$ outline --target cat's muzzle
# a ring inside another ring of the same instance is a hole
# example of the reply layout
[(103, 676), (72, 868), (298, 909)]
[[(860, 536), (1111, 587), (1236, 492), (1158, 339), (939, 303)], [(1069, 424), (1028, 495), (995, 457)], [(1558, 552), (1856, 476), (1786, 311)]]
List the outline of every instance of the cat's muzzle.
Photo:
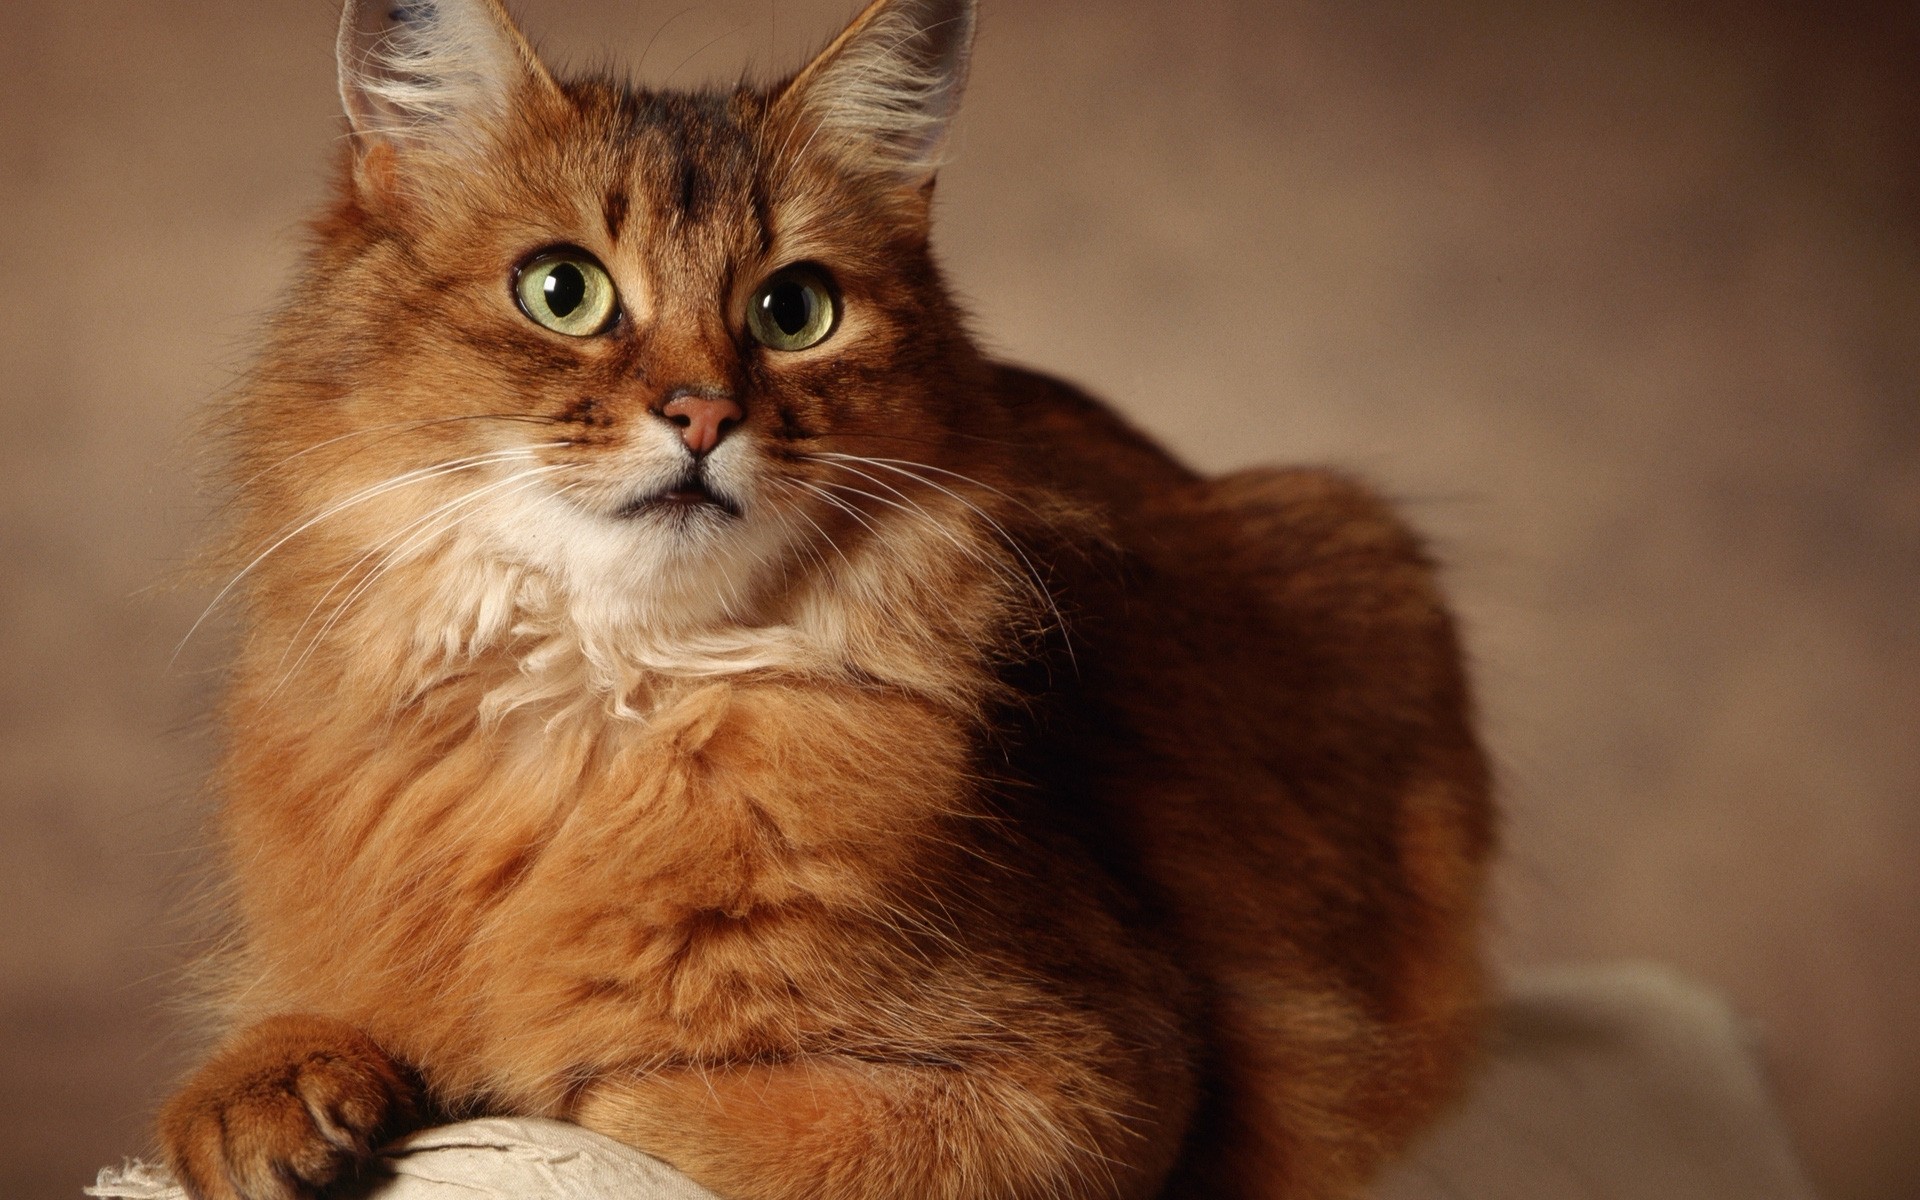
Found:
[(708, 513), (737, 518), (743, 515), (738, 501), (716, 487), (708, 480), (700, 463), (696, 462), (671, 483), (633, 498), (621, 506), (614, 515), (619, 518), (628, 519), (654, 514), (673, 514), (689, 516), (699, 513)]

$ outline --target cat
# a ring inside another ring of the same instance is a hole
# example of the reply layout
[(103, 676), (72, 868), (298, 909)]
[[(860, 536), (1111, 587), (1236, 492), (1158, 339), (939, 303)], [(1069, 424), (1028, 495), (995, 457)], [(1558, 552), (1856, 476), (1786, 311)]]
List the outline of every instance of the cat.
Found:
[(292, 1200), (354, 1174), (384, 1141), (425, 1124), (492, 1112), (564, 1118), (660, 1157), (725, 1198), (1230, 1197), (1348, 1198), (1448, 1100), (1472, 1060), (1483, 994), (1477, 928), (1495, 821), (1455, 631), (1420, 542), (1377, 497), (1336, 473), (1295, 468), (1203, 479), (1069, 384), (982, 357), (929, 249), (931, 194), (973, 44), (972, 0), (875, 0), (803, 70), (773, 86), (674, 94), (550, 74), (497, 0), (348, 0), (337, 49), (350, 136), (301, 273), (249, 380), (220, 415), (232, 464), (231, 602), (242, 616), (215, 783), (234, 937), (208, 968), (226, 1039), (163, 1107), (157, 1125), (170, 1169), (197, 1200)]

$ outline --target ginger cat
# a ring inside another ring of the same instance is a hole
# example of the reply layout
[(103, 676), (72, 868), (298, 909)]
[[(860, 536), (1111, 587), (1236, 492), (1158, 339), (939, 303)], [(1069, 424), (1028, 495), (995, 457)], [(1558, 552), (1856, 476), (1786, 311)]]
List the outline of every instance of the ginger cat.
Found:
[(236, 507), (233, 598), (248, 631), (231, 674), (219, 790), (236, 937), (212, 969), (229, 1038), (163, 1109), (159, 1130), (173, 1171), (198, 1200), (312, 1196), (413, 1126), (485, 1112), (561, 1117), (653, 1153), (734, 1200), (994, 1197), (1348, 1198), (1446, 1100), (1472, 1053), (1481, 989), (1475, 934), (1493, 817), (1453, 628), (1418, 541), (1366, 490), (1315, 470), (1199, 478), (1071, 386), (981, 356), (928, 248), (931, 189), (973, 40), (969, 0), (876, 0), (806, 68), (772, 87), (671, 94), (549, 74), (496, 0), (348, 0), (338, 48), (350, 141), (304, 270), (228, 420)]

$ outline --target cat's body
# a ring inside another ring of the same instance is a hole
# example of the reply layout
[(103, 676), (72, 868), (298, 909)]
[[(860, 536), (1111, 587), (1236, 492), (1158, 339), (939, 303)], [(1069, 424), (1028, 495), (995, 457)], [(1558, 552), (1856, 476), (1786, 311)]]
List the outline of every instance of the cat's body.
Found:
[[(489, 0), (443, 0), (388, 12), (350, 3), (341, 45), (357, 143), (306, 278), (233, 419), (249, 635), (234, 673), (222, 785), (241, 942), (220, 968), (220, 995), (239, 1032), (168, 1106), (161, 1127), (173, 1167), (201, 1197), (295, 1195), (351, 1166), (378, 1137), (433, 1116), (492, 1110), (566, 1117), (663, 1157), (727, 1197), (1346, 1196), (1443, 1101), (1470, 1053), (1478, 994), (1474, 924), (1491, 820), (1452, 629), (1415, 540), (1360, 488), (1312, 471), (1200, 479), (1064, 384), (983, 361), (942, 289), (925, 244), (930, 165), (962, 76), (970, 5), (879, 2), (797, 80), (764, 93), (653, 98), (599, 83), (554, 84)], [(593, 329), (566, 324), (592, 300), (600, 263), (619, 304)]]

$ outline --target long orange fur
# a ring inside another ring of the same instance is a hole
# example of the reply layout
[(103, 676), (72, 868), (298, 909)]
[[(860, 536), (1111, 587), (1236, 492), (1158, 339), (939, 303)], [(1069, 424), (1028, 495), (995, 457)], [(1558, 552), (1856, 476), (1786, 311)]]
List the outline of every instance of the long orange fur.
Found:
[[(927, 212), (940, 135), (962, 82), (973, 9), (961, 0), (878, 0), (804, 72), (773, 87), (684, 96), (549, 76), (494, 0), (439, 0), (394, 10), (349, 2), (342, 47), (354, 136), (303, 273), (229, 422), (235, 489), (232, 599), (246, 627), (223, 716), (228, 744), (218, 782), (237, 939), (212, 968), (228, 1039), (167, 1105), (159, 1125), (173, 1170), (199, 1200), (289, 1200), (352, 1172), (384, 1140), (425, 1122), (487, 1112), (567, 1118), (655, 1154), (736, 1200), (876, 1197), (1348, 1197), (1446, 1101), (1471, 1056), (1481, 991), (1475, 935), (1492, 818), (1454, 632), (1418, 540), (1363, 488), (1317, 470), (1197, 477), (1072, 387), (982, 358), (931, 260)], [(550, 333), (515, 306), (514, 266), (554, 244), (590, 252), (621, 290), (619, 321), (591, 338)], [(688, 460), (663, 404), (690, 391), (730, 397), (743, 415), (707, 461), (738, 511), (662, 512), (632, 498)], [(799, 260), (831, 275), (843, 312), (827, 340), (791, 354), (754, 345), (742, 322), (754, 286)]]

